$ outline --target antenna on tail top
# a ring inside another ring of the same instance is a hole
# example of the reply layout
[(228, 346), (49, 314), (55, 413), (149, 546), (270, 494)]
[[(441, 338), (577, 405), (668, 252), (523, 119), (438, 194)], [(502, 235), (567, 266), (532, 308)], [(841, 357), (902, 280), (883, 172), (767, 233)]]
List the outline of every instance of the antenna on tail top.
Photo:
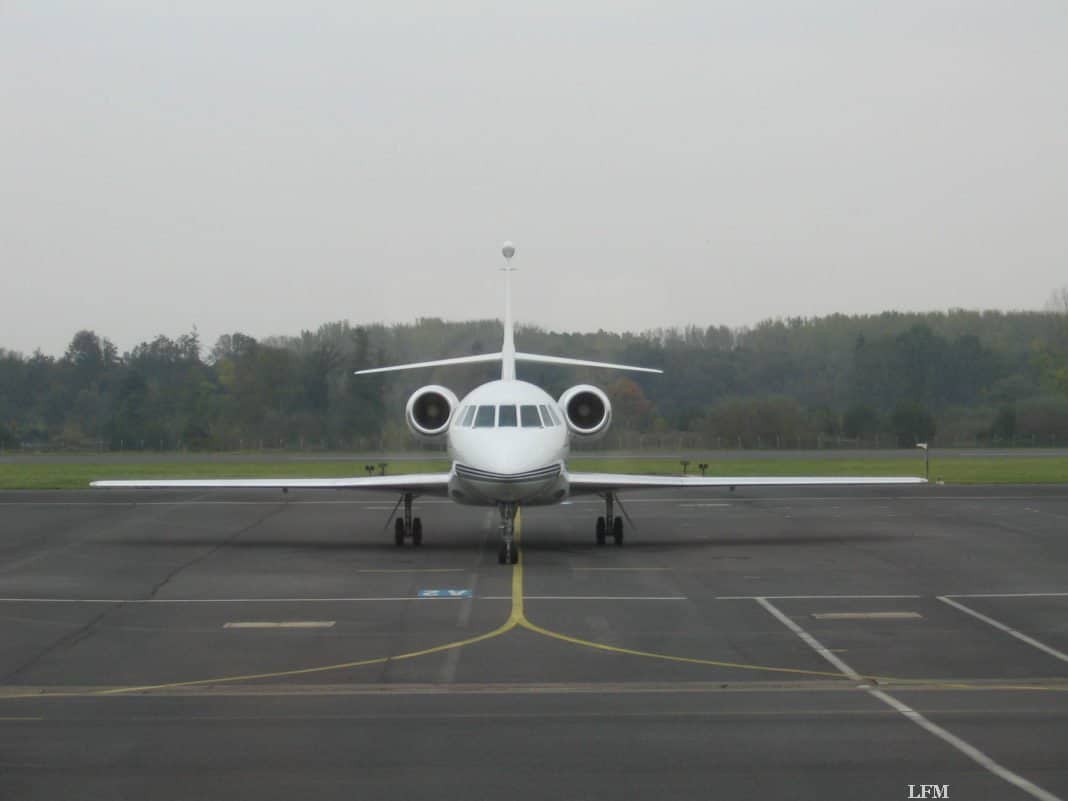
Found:
[(511, 265), (511, 260), (516, 252), (516, 246), (510, 241), (505, 241), (501, 252), (505, 259), (505, 265), (502, 269), (505, 273), (505, 314), (503, 322), (504, 333), (501, 352), (502, 358), (501, 380), (515, 380), (515, 356), (514, 333), (511, 304), (511, 281), (510, 273), (516, 270)]

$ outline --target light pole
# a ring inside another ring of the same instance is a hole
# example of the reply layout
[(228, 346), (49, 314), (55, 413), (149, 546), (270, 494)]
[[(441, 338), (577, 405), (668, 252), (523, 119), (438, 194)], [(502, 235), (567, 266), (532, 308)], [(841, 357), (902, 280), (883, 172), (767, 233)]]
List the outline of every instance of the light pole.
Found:
[(924, 451), (925, 467), (925, 479), (929, 481), (929, 444), (925, 442), (920, 443), (916, 443), (916, 447), (921, 449)]

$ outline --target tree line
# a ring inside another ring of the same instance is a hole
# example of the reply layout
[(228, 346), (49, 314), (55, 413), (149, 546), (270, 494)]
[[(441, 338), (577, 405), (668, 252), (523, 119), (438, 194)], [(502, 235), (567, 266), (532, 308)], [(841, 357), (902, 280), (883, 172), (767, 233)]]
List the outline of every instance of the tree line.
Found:
[[(909, 446), (920, 440), (954, 444), (1068, 444), (1068, 313), (1060, 308), (1039, 312), (953, 311), (767, 320), (751, 328), (689, 327), (630, 333), (561, 333), (521, 326), (516, 335), (523, 350), (664, 368), (663, 376), (521, 364), (520, 377), (543, 386), (554, 396), (578, 381), (601, 385), (614, 401), (614, 427), (602, 447), (814, 447), (850, 444)], [(413, 389), (427, 383), (444, 383), (460, 395), (497, 374), (493, 364), (361, 377), (351, 373), (365, 367), (498, 350), (502, 332), (497, 320), (450, 322), (427, 318), (399, 325), (330, 323), (298, 335), (256, 339), (242, 333), (225, 334), (207, 349), (195, 331), (172, 338), (162, 335), (121, 354), (111, 341), (89, 329), (76, 332), (62, 357), (0, 350), (0, 448), (28, 447), (169, 450), (285, 448), (360, 450), (411, 448), (402, 417), (403, 402)]]

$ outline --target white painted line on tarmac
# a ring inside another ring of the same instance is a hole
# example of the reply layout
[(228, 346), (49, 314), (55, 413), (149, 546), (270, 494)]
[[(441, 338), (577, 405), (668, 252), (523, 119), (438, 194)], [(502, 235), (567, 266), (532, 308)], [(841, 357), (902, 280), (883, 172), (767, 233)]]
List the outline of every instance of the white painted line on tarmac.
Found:
[(812, 616), (819, 621), (922, 621), (924, 616), (917, 612), (814, 612)]
[[(583, 601), (685, 601), (689, 599), (685, 596), (577, 596), (525, 595), (524, 600)], [(486, 600), (509, 600), (512, 596), (482, 596)]]
[(575, 572), (637, 572), (672, 571), (671, 567), (572, 567), (571, 570)]
[(335, 621), (234, 621), (223, 624), (223, 628), (230, 629), (297, 629), (334, 628)]
[[(77, 604), (235, 604), (282, 603), (337, 603), (472, 600), (471, 596), (458, 594), (444, 594), (443, 595), (364, 597), (240, 598), (152, 598), (131, 599), (109, 598), (0, 598), (0, 603)], [(687, 601), (687, 596), (576, 596), (526, 595), (525, 600), (592, 601)], [(475, 596), (473, 600), (512, 601), (512, 595), (495, 596)]]
[(951, 598), (1031, 598), (1054, 597), (1068, 597), (1068, 592), (1033, 592), (1029, 593), (999, 593), (977, 594), (949, 594), (940, 597)]
[(1009, 626), (945, 596), (938, 596), (938, 600), (951, 606), (1015, 638), (1064, 662), (1068, 662), (1068, 655), (1029, 636)]
[(874, 600), (883, 599), (920, 599), (922, 595), (768, 595), (764, 596), (717, 596), (715, 600), (758, 600), (762, 598), (777, 600), (827, 600), (842, 599), (847, 600), (852, 599), (861, 600), (870, 599)]
[(891, 707), (913, 722), (949, 744), (984, 768), (1033, 797), (1042, 801), (1062, 801), (1062, 799), (1003, 766), (975, 747), (947, 730), (929, 720), (916, 710), (884, 692), (873, 688), (866, 688), (868, 693)]
[[(900, 713), (909, 720), (950, 745), (985, 769), (1040, 801), (1062, 801), (1064, 800), (1005, 767), (969, 743), (926, 718), (921, 713), (885, 692), (862, 683), (858, 688)], [(862, 677), (847, 664), (823, 645), (794, 621), (779, 610), (765, 598), (755, 598), (759, 604), (847, 677), (859, 681)]]
[(764, 597), (754, 599), (770, 614), (792, 631), (822, 657), (829, 662), (840, 672), (855, 681), (861, 681), (862, 677), (830, 650), (825, 647), (793, 620), (782, 612)]
[[(451, 600), (447, 598), (431, 598), (415, 596), (385, 596), (381, 597), (298, 597), (276, 598), (267, 597), (257, 598), (134, 598), (130, 599), (108, 598), (0, 598), (0, 603), (58, 603), (81, 604), (228, 604), (251, 603), (344, 603), (367, 602), (398, 602), (440, 600)], [(482, 597), (481, 600), (511, 599), (511, 595), (498, 597)]]
[(399, 574), (422, 573), (440, 573), (467, 572), (467, 568), (400, 568), (396, 569), (359, 569), (355, 572), (359, 573), (374, 574)]

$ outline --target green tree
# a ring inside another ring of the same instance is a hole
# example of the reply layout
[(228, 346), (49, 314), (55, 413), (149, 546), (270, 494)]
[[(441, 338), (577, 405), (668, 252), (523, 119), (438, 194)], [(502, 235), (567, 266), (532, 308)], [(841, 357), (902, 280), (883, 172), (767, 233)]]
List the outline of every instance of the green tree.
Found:
[(843, 413), (842, 424), (842, 432), (846, 437), (855, 438), (865, 437), (876, 434), (880, 428), (880, 418), (878, 412), (871, 406), (861, 403), (854, 403)]
[(921, 442), (930, 442), (935, 435), (936, 425), (933, 417), (930, 412), (918, 403), (910, 402), (901, 402), (895, 409), (891, 417), (891, 425), (896, 436), (899, 447), (911, 447)]
[(1017, 420), (1016, 411), (1014, 406), (1003, 406), (998, 412), (991, 425), (989, 433), (991, 437), (1001, 440), (1010, 440), (1016, 434), (1016, 424)]
[(612, 404), (613, 426), (625, 431), (646, 432), (650, 430), (653, 420), (653, 406), (637, 383), (627, 377), (621, 377), (605, 388)]

